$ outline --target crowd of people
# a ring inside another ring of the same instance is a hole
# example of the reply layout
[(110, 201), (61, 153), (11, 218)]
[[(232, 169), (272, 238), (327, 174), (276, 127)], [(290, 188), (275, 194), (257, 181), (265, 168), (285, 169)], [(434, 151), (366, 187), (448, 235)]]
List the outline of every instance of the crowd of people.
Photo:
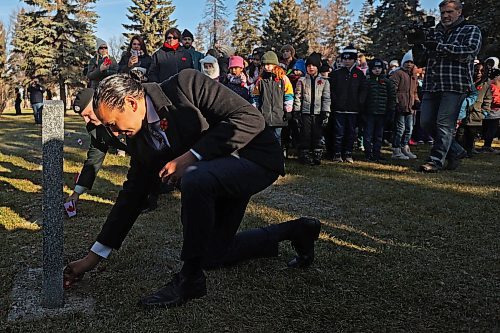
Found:
[[(224, 45), (211, 49), (204, 55), (193, 47), (194, 37), (190, 31), (171, 28), (166, 32), (164, 45), (152, 55), (148, 54), (144, 40), (139, 36), (134, 36), (119, 62), (108, 55), (106, 42), (99, 40), (97, 55), (90, 61), (87, 71), (90, 87), (95, 87), (103, 78), (116, 73), (128, 73), (133, 72), (145, 82), (163, 82), (186, 68), (194, 68), (237, 93), (260, 110), (282, 146), (285, 156), (294, 150), (300, 162), (309, 165), (318, 165), (324, 157), (332, 161), (353, 163), (353, 149), (363, 150), (367, 160), (377, 162), (385, 159), (381, 153), (382, 144), (392, 147), (392, 159), (405, 160), (418, 158), (411, 150), (411, 146), (425, 143), (434, 144), (434, 134), (420, 126), (420, 109), (423, 93), (422, 89), (425, 76), (425, 67), (416, 68), (411, 49), (406, 53), (401, 61), (375, 57), (369, 61), (352, 45), (346, 46), (332, 64), (315, 51), (304, 59), (297, 59), (294, 48), (290, 45), (276, 46), (277, 52), (258, 47), (245, 57), (239, 56), (234, 48)], [(467, 93), (469, 97), (465, 100), (455, 129), (457, 141), (466, 149), (466, 156), (470, 157), (481, 152), (496, 152), (491, 145), (494, 138), (498, 136), (498, 89), (499, 85), (498, 58), (490, 57), (482, 61), (475, 59), (473, 83)], [(479, 136), (485, 141), (481, 150), (475, 147), (474, 142)], [(449, 168), (455, 167), (451, 162)]]
[[(334, 163), (353, 163), (353, 149), (363, 149), (367, 160), (376, 162), (382, 160), (381, 147), (385, 138), (392, 146), (392, 158), (402, 160), (418, 158), (410, 149), (412, 142), (433, 142), (428, 159), (420, 168), (424, 173), (456, 168), (461, 159), (479, 152), (473, 144), (479, 128), (483, 128), (484, 152), (493, 152), (491, 141), (497, 136), (500, 113), (500, 72), (497, 59), (475, 60), (481, 47), (481, 33), (478, 27), (468, 24), (462, 16), (462, 4), (457, 0), (445, 0), (440, 4), (441, 22), (435, 29), (437, 38), (426, 39), (415, 53), (408, 51), (400, 62), (375, 57), (369, 61), (352, 44), (344, 47), (332, 65), (315, 52), (299, 60), (292, 45), (276, 46), (279, 53), (258, 47), (245, 59), (229, 46), (219, 46), (203, 55), (194, 49), (192, 32), (167, 29), (163, 46), (149, 57), (142, 37), (134, 36), (119, 62), (108, 55), (106, 43), (99, 40), (97, 53), (88, 66), (89, 87), (78, 94), (72, 109), (85, 119), (92, 140), (87, 159), (72, 196), (72, 201), (91, 186), (109, 147), (121, 148), (130, 154), (131, 160), (125, 183), (95, 242), (86, 256), (68, 264), (64, 271), (64, 287), (69, 288), (121, 245), (149, 197), (157, 195), (160, 181), (178, 187), (181, 192), (181, 221), (183, 226), (182, 267), (165, 286), (138, 301), (142, 307), (172, 307), (207, 294), (205, 270), (232, 265), (247, 259), (277, 256), (280, 242), (290, 241), (297, 255), (287, 263), (290, 268), (304, 268), (313, 264), (315, 243), (321, 230), (320, 220), (305, 217), (238, 232), (249, 200), (285, 173), (284, 160), (289, 149), (296, 149), (299, 161), (307, 165), (320, 165), (324, 151)], [(427, 56), (426, 68), (416, 68), (423, 53)], [(122, 142), (115, 134), (124, 134), (128, 138)]]

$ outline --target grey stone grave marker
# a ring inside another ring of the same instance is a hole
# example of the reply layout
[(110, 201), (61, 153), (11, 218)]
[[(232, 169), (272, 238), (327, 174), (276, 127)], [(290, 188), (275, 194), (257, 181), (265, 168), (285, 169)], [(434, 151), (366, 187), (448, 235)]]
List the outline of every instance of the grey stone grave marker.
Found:
[(64, 109), (62, 101), (46, 101), (43, 108), (42, 143), (43, 187), (43, 199), (42, 203), (43, 225), (43, 271), (42, 294), (42, 305), (47, 308), (55, 308), (62, 307), (64, 302), (63, 281), (62, 271), (63, 267), (63, 205), (64, 201), (63, 194), (63, 158), (64, 136)]

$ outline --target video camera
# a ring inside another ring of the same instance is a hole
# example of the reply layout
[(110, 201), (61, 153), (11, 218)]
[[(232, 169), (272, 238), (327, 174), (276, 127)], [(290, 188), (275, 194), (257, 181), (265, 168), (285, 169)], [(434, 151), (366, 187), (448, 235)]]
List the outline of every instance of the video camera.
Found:
[(427, 60), (431, 55), (424, 47), (424, 43), (431, 41), (438, 41), (440, 38), (435, 29), (436, 24), (434, 16), (426, 16), (422, 22), (416, 22), (407, 29), (407, 41), (410, 46), (412, 46), (414, 62), (418, 67), (425, 67)]
[(415, 22), (408, 30), (407, 34), (407, 38), (408, 44), (412, 45), (422, 44), (427, 41), (434, 40), (438, 40), (435, 32), (435, 28), (436, 24), (434, 16), (426, 16), (422, 22)]

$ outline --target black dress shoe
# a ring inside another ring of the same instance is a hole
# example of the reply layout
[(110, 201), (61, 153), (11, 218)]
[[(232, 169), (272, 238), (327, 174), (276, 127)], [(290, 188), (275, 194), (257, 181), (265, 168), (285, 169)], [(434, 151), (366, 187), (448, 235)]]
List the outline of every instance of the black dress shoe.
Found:
[(187, 278), (178, 272), (168, 284), (154, 293), (139, 300), (139, 305), (146, 308), (153, 307), (172, 307), (179, 306), (191, 299), (201, 298), (207, 294), (206, 283), (206, 276), (202, 273), (198, 278)]
[(314, 242), (318, 239), (321, 228), (321, 224), (319, 220), (312, 218), (303, 217), (297, 220), (298, 225), (295, 231), (295, 234), (292, 240), (292, 245), (297, 252), (297, 256), (287, 263), (288, 267), (295, 268), (304, 268), (310, 266), (314, 260)]

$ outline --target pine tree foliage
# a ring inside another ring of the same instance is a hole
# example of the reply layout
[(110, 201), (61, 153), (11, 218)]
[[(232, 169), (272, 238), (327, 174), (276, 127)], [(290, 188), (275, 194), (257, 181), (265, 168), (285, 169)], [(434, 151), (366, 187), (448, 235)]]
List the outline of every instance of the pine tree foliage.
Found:
[(408, 45), (405, 31), (415, 22), (421, 21), (424, 15), (419, 8), (419, 0), (383, 0), (372, 15), (370, 15), (368, 21), (372, 28), (368, 33), (368, 37), (374, 42), (368, 48), (368, 53), (381, 58), (390, 60), (393, 59), (400, 59), (411, 47)]
[(307, 54), (309, 54), (314, 51), (318, 52), (322, 50), (320, 50), (320, 40), (319, 42), (321, 20), (320, 11), (321, 13), (321, 8), (319, 0), (302, 0), (301, 5), (300, 21), (302, 22), (302, 27), (304, 30), (307, 41), (309, 48)]
[(12, 42), (15, 52), (23, 53), (25, 62), (24, 68), (28, 78), (35, 75), (43, 77), (46, 83), (57, 83), (59, 87), (61, 100), (66, 104), (66, 85), (79, 85), (84, 80), (83, 69), (86, 65), (91, 53), (95, 48), (93, 29), (97, 16), (91, 9), (96, 0), (24, 0), (33, 10), (19, 13)]
[(8, 97), (8, 93), (9, 91), (8, 87), (6, 83), (7, 79), (5, 71), (6, 65), (7, 55), (7, 51), (6, 47), (7, 43), (7, 35), (6, 31), (2, 22), (0, 22), (0, 115), (4, 111)]
[(348, 8), (350, 1), (348, 0), (330, 0), (322, 12), (322, 29), (321, 34), (323, 50), (323, 54), (330, 57), (336, 57), (342, 49), (355, 39), (351, 26), (352, 17), (353, 13)]
[(300, 12), (300, 9), (295, 0), (278, 0), (270, 3), (270, 10), (268, 16), (265, 20), (263, 26), (262, 44), (265, 48), (276, 50), (287, 44), (292, 45), (295, 49), (298, 57), (302, 57), (306, 56), (309, 48), (306, 38), (304, 29), (302, 28), (299, 16)]
[(128, 7), (128, 13), (127, 18), (133, 23), (129, 24), (123, 24), (123, 26), (128, 32), (124, 34), (128, 41), (135, 35), (141, 35), (145, 40), (147, 49), (150, 54), (159, 48), (163, 43), (165, 39), (165, 32), (170, 28), (176, 27), (176, 20), (170, 18), (170, 17), (176, 9), (171, 0), (131, 0), (133, 4), (132, 6)]
[(372, 44), (372, 39), (368, 36), (368, 32), (373, 28), (370, 23), (369, 19), (375, 12), (375, 8), (372, 0), (365, 0), (359, 14), (357, 22), (354, 23), (354, 38), (353, 42), (356, 47), (363, 52), (366, 52), (367, 48)]
[(235, 20), (231, 29), (232, 35), (232, 44), (236, 49), (239, 54), (246, 55), (250, 54), (254, 48), (260, 44), (260, 38), (261, 34), (260, 27), (261, 25), (260, 20), (262, 13), (262, 8), (264, 4), (264, 0), (239, 0), (236, 6)]
[(203, 22), (202, 26), (209, 38), (208, 44), (211, 49), (216, 45), (231, 45), (231, 32), (229, 26), (229, 22), (227, 18), (227, 7), (224, 0), (206, 0), (205, 7)]
[(463, 13), (469, 22), (480, 27), (483, 33), (483, 38), (482, 49), (479, 56), (484, 59), (491, 56), (500, 57), (500, 30), (498, 26), (498, 19), (500, 16), (500, 7), (497, 0), (464, 0), (464, 6)]

